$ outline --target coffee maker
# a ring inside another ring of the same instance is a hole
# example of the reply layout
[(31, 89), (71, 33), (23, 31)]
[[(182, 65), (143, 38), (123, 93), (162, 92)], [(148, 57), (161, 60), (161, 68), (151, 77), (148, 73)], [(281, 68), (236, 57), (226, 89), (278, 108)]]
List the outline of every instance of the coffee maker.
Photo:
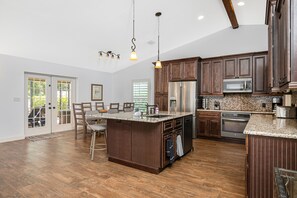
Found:
[(274, 97), (272, 100), (272, 108), (273, 112), (276, 112), (276, 108), (277, 106), (281, 106), (282, 105), (282, 101), (280, 97)]

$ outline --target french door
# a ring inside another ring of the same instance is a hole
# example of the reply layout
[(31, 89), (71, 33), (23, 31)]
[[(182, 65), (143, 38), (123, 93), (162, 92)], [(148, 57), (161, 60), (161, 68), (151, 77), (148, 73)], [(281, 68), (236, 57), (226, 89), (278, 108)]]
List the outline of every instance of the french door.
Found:
[(65, 131), (73, 129), (73, 123), (72, 104), (75, 100), (75, 79), (62, 77), (55, 77), (43, 75), (25, 74), (25, 96), (26, 100), (25, 105), (25, 136), (32, 136), (36, 135), (49, 134), (53, 132)]

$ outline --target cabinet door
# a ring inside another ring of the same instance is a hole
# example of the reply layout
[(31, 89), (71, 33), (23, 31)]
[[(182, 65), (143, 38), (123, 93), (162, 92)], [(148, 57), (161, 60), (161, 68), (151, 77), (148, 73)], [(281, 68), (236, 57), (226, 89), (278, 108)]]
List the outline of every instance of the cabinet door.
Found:
[(199, 117), (201, 116), (197, 117), (197, 122), (196, 120), (197, 126), (197, 132), (198, 136), (208, 136), (208, 118), (206, 117)]
[(164, 94), (162, 97), (162, 109), (159, 110), (161, 111), (168, 111), (168, 94)]
[(170, 64), (170, 81), (178, 81), (182, 80), (182, 63), (178, 62), (174, 62)]
[(197, 60), (189, 60), (191, 61), (186, 61), (183, 66), (182, 79), (185, 80), (197, 80)]
[(158, 105), (160, 111), (162, 111), (163, 103), (163, 95), (161, 94), (155, 94), (155, 99), (154, 104), (157, 105)]
[(236, 77), (237, 75), (237, 59), (235, 58), (232, 58), (228, 59), (224, 59), (224, 79), (231, 79)]
[(162, 85), (161, 83), (162, 88), (162, 92), (163, 94), (167, 94), (168, 93), (168, 89), (169, 75), (170, 71), (169, 73), (169, 67), (170, 69), (169, 63), (164, 63), (166, 64), (163, 64), (161, 71), (162, 69), (162, 79), (161, 81)]
[(210, 137), (221, 137), (221, 122), (220, 117), (212, 117), (214, 118), (210, 118), (209, 121), (209, 129), (208, 133)]
[(292, 1), (284, 0), (280, 1), (282, 5), (281, 8), (278, 21), (279, 25), (279, 52), (280, 76), (279, 83), (281, 87), (289, 82), (290, 82), (290, 65), (291, 67), (290, 58), (290, 53), (291, 55), (290, 48), (290, 2)]
[(222, 72), (223, 68), (223, 61), (221, 60), (215, 60), (213, 61), (212, 62), (212, 94), (215, 95), (222, 95), (223, 93), (222, 87), (223, 81), (223, 76)]
[(252, 77), (252, 57), (250, 56), (246, 56), (248, 57), (239, 57), (238, 60), (238, 76), (235, 77), (243, 78)]
[(109, 119), (108, 121), (107, 128), (108, 132), (107, 145), (108, 156), (125, 160), (131, 161), (131, 154), (132, 150), (131, 145), (131, 137), (132, 133), (131, 128), (131, 122), (129, 121), (113, 120)]
[(211, 95), (212, 93), (212, 88), (211, 73), (211, 61), (203, 61), (201, 65), (201, 95)]
[(253, 59), (253, 68), (254, 72), (253, 77), (253, 94), (266, 94), (267, 92), (267, 55), (261, 55), (257, 56), (254, 56)]
[(163, 75), (162, 69), (155, 69), (154, 76), (155, 80), (154, 81), (155, 90), (155, 94), (162, 94), (162, 87), (163, 85), (162, 76), (163, 78), (162, 73)]

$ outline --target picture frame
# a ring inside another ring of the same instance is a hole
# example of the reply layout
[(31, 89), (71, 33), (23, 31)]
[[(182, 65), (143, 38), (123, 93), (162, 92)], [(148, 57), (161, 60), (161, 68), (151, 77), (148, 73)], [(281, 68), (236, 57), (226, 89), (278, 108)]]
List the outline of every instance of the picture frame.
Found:
[(103, 99), (103, 85), (101, 84), (91, 84), (91, 101), (102, 101)]

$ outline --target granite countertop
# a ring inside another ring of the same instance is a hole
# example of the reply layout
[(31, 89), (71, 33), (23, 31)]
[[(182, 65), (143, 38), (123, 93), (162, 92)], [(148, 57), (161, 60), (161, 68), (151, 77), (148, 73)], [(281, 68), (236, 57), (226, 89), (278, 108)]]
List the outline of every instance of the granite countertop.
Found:
[(255, 135), (273, 137), (286, 138), (293, 139), (297, 139), (297, 119), (283, 119), (277, 118), (273, 115), (269, 115), (253, 114), (250, 119), (244, 131), (244, 134), (251, 135)]
[(186, 116), (191, 115), (193, 115), (193, 113), (189, 112), (184, 112), (170, 113), (166, 111), (162, 111), (157, 115), (168, 115), (168, 117), (157, 118), (153, 118), (145, 115), (141, 116), (134, 116), (134, 112), (124, 112), (109, 114), (111, 113), (98, 113), (86, 116), (88, 118), (98, 118), (107, 119), (124, 120), (141, 122), (156, 123), (165, 121), (169, 120)]
[(264, 114), (275, 115), (275, 112), (267, 112), (251, 111), (247, 111), (249, 110), (245, 111), (231, 110), (221, 110), (205, 109), (197, 109), (197, 111), (201, 111), (212, 112), (243, 112), (255, 114)]

